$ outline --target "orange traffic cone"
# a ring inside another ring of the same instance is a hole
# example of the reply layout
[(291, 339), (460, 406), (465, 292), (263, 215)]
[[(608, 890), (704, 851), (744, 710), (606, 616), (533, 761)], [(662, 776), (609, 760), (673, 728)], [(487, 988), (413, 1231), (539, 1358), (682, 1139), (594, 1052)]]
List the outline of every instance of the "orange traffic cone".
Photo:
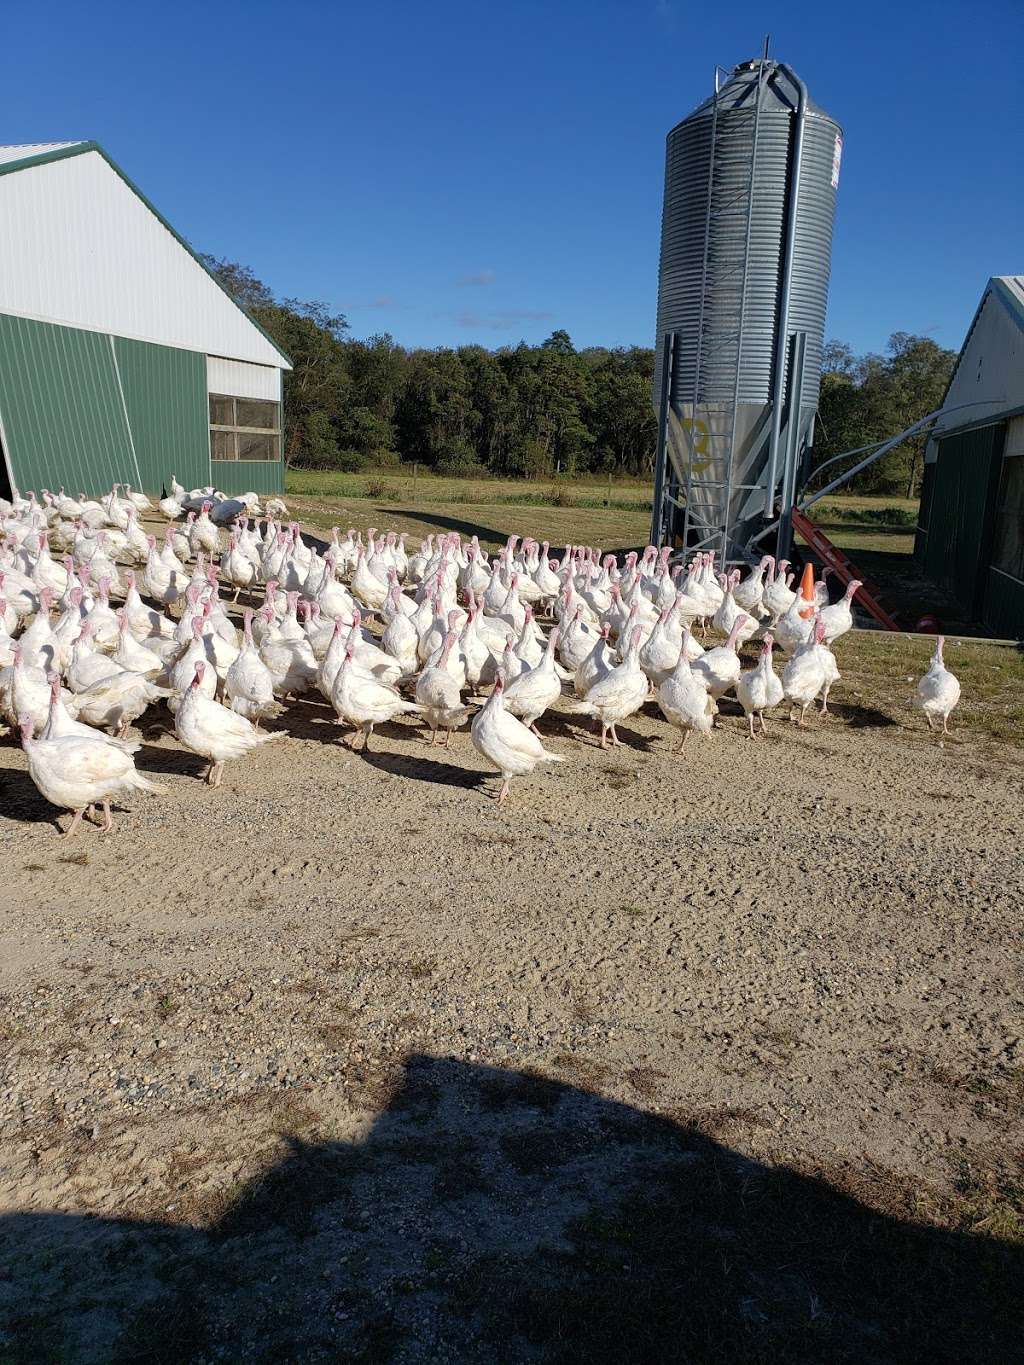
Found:
[(816, 609), (816, 600), (814, 588), (814, 566), (809, 560), (804, 567), (801, 582), (800, 593), (801, 605), (798, 611), (801, 619), (807, 620), (813, 615)]

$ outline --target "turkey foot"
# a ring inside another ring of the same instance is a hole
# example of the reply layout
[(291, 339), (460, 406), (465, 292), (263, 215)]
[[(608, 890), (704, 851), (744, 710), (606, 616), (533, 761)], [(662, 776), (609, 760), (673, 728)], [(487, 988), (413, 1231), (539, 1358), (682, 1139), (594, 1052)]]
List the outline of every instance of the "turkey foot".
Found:
[(72, 820), (66, 831), (60, 835), (61, 840), (65, 841), (71, 838), (77, 831), (83, 819), (84, 810), (74, 811)]

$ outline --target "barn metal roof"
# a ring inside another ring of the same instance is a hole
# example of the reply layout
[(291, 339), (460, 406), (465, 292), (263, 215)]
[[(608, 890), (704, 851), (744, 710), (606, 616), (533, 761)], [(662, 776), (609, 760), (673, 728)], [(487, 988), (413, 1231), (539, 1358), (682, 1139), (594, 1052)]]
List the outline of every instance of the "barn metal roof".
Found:
[(1024, 329), (1024, 276), (1020, 275), (991, 277), (988, 288), (998, 293), (1001, 300), (1007, 307), (1019, 325)]
[(13, 167), (15, 163), (26, 161), (33, 161), (38, 157), (47, 156), (51, 153), (82, 145), (80, 141), (63, 141), (22, 144), (0, 145), (0, 165), (9, 165)]

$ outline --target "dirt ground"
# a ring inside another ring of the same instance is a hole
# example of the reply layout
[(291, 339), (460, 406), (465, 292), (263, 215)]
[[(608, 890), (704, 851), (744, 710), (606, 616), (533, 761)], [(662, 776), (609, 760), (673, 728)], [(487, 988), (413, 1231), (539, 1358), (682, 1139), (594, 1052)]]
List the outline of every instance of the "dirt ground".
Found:
[(540, 727), (568, 761), (515, 783), (507, 807), (464, 730), (443, 753), (413, 718), (378, 730), (365, 757), (342, 746), (325, 704), (298, 703), (281, 719), (289, 737), (229, 766), (221, 789), (209, 790), (157, 711), (147, 714), (139, 763), (167, 792), (133, 802), (109, 838), (90, 828), (63, 845), (11, 739), (0, 742), (0, 814), (4, 866), (0, 936), (0, 1362), (229, 1361), (1007, 1361), (1019, 1357), (1024, 1076), (1021, 959), (1023, 749), (967, 724), (939, 743), (904, 703), (930, 644), (892, 642), (888, 686), (878, 684), (878, 656), (855, 636), (840, 642), (836, 718), (801, 730), (778, 722), (755, 744), (726, 702), (723, 729), (673, 757), (670, 733), (652, 706), (621, 728), (623, 748), (602, 753), (582, 718), (550, 713)]

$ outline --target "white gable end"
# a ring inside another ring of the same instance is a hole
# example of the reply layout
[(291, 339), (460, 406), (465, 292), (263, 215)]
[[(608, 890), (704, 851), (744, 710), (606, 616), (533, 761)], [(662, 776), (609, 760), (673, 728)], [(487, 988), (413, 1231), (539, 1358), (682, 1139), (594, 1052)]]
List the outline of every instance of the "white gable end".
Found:
[(1009, 306), (993, 283), (985, 294), (974, 323), (959, 357), (943, 408), (958, 409), (939, 419), (933, 435), (938, 436), (942, 430), (978, 422), (1024, 404), (1024, 329), (1020, 313)]
[(97, 151), (90, 151), (0, 175), (0, 312), (282, 368), (286, 360)]

